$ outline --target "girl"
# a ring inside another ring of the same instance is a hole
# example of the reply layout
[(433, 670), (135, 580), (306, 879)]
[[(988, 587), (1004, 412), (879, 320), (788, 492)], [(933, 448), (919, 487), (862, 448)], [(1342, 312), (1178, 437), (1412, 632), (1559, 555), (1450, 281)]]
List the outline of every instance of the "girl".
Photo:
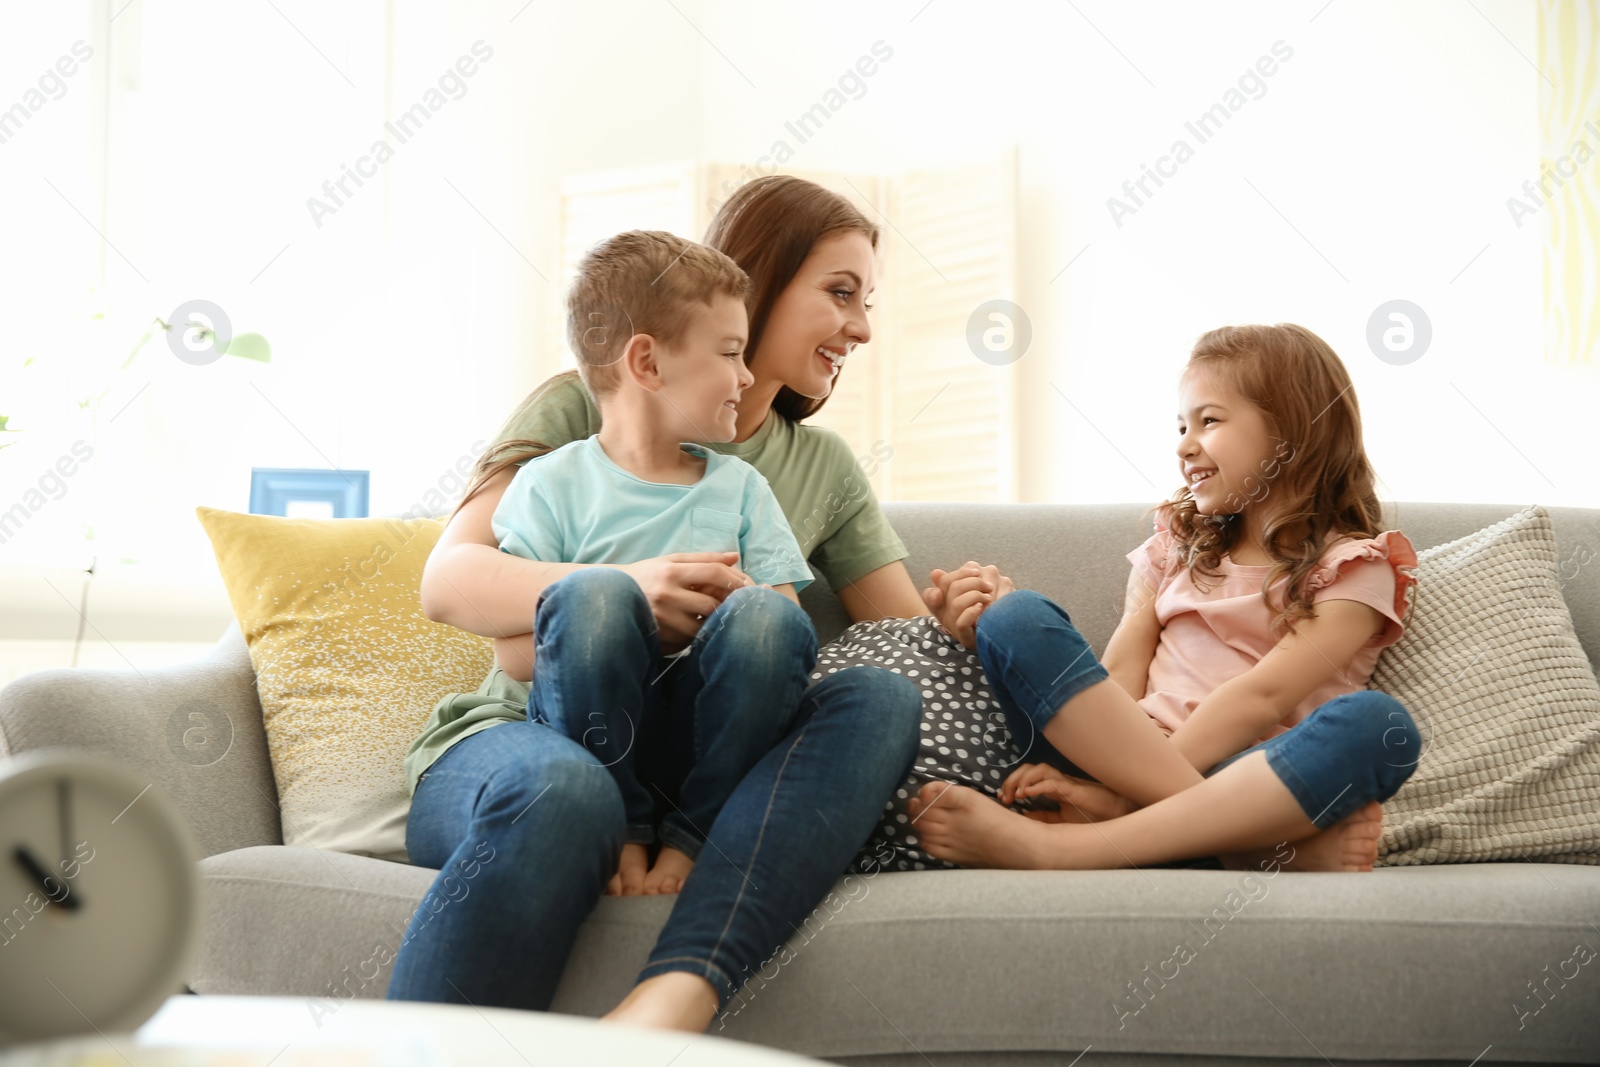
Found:
[[(1301, 326), (1222, 327), (1201, 337), (1180, 380), (1177, 457), (1187, 485), (1157, 508), (1156, 533), (1134, 552), (1124, 615), (1099, 662), (1062, 608), (1034, 592), (1016, 592), (995, 571), (975, 590), (929, 590), (929, 604), (952, 598), (958, 639), (976, 649), (1012, 732), (1048, 763), (1019, 766), (1000, 787), (1000, 804), (964, 786), (927, 783), (908, 804), (922, 848), (936, 857), (969, 866), (1111, 868), (1215, 855), (1235, 868), (1262, 859), (1274, 843), (1293, 842), (1291, 869), (1371, 870), (1381, 827), (1381, 802), (1396, 793), (1415, 767), (1419, 738), (1409, 713), (1391, 696), (1364, 688), (1381, 649), (1399, 639), (1413, 599), (1417, 554), (1399, 530), (1378, 531), (1381, 514), (1348, 373), (1329, 345)], [(1051, 798), (1061, 810), (1023, 815), (1000, 806), (1032, 797)]]
[[(579, 927), (604, 891), (641, 892), (637, 875), (619, 873), (624, 821), (615, 785), (581, 746), (533, 723), (514, 721), (527, 705), (527, 688), (495, 669), (476, 693), (447, 696), (435, 713), (451, 743), (415, 784), (406, 842), (413, 863), (441, 868), (440, 880), (487, 839), (507, 861), (482, 865), (471, 896), (410, 930), (389, 986), (389, 998), (543, 1008), (549, 1005)], [(928, 613), (901, 560), (907, 556), (839, 435), (800, 422), (820, 409), (853, 349), (871, 338), (867, 317), (879, 229), (839, 196), (799, 178), (773, 175), (746, 183), (718, 210), (705, 243), (731, 257), (751, 278), (746, 364), (754, 380), (737, 404), (734, 441), (709, 446), (743, 459), (765, 475), (810, 562), (822, 571), (855, 621)], [(698, 1031), (829, 891), (870, 832), (887, 798), (906, 772), (916, 745), (921, 695), (909, 681), (886, 671), (860, 667), (832, 675), (808, 688), (788, 734), (741, 780), (706, 836), (708, 847), (689, 874), (638, 983), (609, 1017)], [(559, 573), (501, 551), (489, 521), (520, 461), (599, 431), (599, 417), (575, 373), (542, 385), (518, 408), (479, 463), (472, 484), (429, 558), (421, 586), (428, 617), (496, 638), (497, 653), (532, 661), (534, 604)], [(655, 558), (632, 567), (666, 647), (687, 645), (728, 592), (745, 584), (730, 556), (685, 553)], [(843, 511), (823, 506), (830, 495), (849, 497)]]

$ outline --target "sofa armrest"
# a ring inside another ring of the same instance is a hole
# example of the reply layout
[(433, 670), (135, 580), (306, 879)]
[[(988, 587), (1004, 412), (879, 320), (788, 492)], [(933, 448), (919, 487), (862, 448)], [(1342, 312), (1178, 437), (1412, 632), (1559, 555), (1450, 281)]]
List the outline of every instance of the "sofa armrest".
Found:
[(182, 813), (203, 856), (256, 845), (282, 844), (281, 824), (252, 665), (241, 632), (234, 623), (204, 659), (176, 667), (143, 670), (55, 669), (25, 674), (0, 691), (0, 755), (52, 747), (76, 747), (108, 756), (133, 768), (165, 792)]

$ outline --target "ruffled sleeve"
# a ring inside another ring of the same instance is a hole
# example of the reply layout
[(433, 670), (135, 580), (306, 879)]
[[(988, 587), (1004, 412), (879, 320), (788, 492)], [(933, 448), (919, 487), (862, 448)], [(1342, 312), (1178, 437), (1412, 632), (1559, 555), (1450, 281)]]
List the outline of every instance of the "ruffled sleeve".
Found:
[(1383, 632), (1375, 639), (1375, 647), (1384, 647), (1399, 640), (1414, 604), (1418, 559), (1411, 541), (1399, 530), (1389, 530), (1373, 538), (1342, 541), (1327, 549), (1307, 579), (1306, 591), (1313, 603), (1331, 599), (1348, 599), (1368, 604), (1388, 619)]
[(1172, 537), (1167, 527), (1157, 518), (1154, 524), (1155, 532), (1137, 548), (1126, 554), (1126, 558), (1151, 588), (1159, 592), (1166, 573)]

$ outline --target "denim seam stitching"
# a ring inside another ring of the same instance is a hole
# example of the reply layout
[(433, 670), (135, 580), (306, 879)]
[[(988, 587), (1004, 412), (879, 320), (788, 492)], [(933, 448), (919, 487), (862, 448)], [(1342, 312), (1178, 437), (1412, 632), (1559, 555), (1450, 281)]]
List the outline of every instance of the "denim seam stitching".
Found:
[[(789, 762), (804, 740), (808, 731), (806, 726), (796, 738), (778, 771), (763, 817), (755, 846), (751, 853), (750, 864), (753, 869), (763, 842), (776, 794), (780, 787)], [(712, 950), (712, 956), (719, 951), (738, 913), (749, 882), (747, 873), (742, 876), (741, 887), (725, 926)]]

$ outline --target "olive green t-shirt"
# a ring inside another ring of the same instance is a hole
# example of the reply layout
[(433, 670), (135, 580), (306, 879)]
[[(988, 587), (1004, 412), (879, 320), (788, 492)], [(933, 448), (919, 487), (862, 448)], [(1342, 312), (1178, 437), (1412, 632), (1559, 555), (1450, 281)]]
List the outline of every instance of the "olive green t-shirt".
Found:
[[(830, 429), (792, 422), (773, 410), (753, 435), (744, 442), (712, 443), (707, 447), (750, 463), (766, 478), (806, 558), (836, 590), (885, 565), (905, 558), (909, 553), (888, 522), (858, 462), (843, 438)], [(409, 789), (414, 793), (418, 777), (452, 744), (479, 730), (505, 722), (525, 721), (529, 685), (510, 678), (495, 666), (475, 693), (447, 695), (437, 706), (404, 760)], [(598, 433), (601, 418), (580, 378), (561, 374), (538, 388), (512, 412), (493, 443), (526, 438), (554, 448)]]

